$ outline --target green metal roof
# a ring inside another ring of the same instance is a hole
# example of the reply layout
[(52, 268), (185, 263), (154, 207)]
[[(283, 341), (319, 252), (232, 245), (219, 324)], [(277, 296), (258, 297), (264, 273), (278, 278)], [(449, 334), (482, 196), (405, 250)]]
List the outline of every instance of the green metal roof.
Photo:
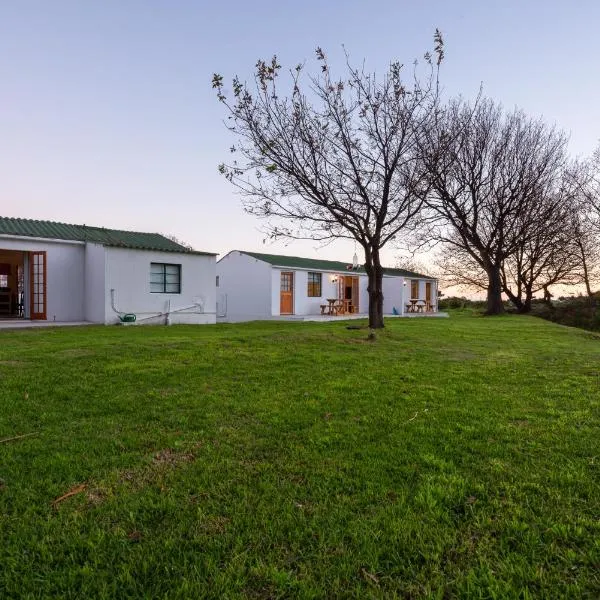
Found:
[[(275, 266), (313, 270), (318, 271), (322, 270), (331, 271), (348, 271), (352, 264), (343, 262), (281, 255), (269, 254), (265, 254), (254, 252), (238, 251), (242, 253)], [(398, 276), (410, 278), (429, 279), (434, 280), (434, 278), (424, 275), (403, 269), (395, 268), (384, 268), (384, 274), (390, 276)], [(365, 273), (364, 265), (353, 271), (355, 272)]]
[(149, 233), (126, 231), (48, 221), (4, 217), (0, 217), (0, 235), (11, 235), (28, 237), (96, 243), (106, 246), (145, 250), (198, 254), (214, 256), (214, 253), (203, 252), (191, 250), (180, 244), (158, 233)]

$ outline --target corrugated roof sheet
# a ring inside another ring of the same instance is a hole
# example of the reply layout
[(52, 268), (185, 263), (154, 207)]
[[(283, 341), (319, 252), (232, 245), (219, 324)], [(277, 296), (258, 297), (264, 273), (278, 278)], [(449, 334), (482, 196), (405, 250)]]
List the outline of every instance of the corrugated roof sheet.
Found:
[[(341, 271), (348, 271), (351, 264), (338, 261), (334, 261), (281, 255), (257, 253), (258, 252), (238, 251), (242, 253), (276, 266), (314, 270)], [(433, 280), (434, 278), (414, 272), (403, 269), (395, 268), (384, 268), (384, 274), (390, 276), (398, 276), (410, 278), (430, 279)], [(366, 273), (363, 265), (353, 272)]]
[(151, 233), (127, 231), (47, 221), (4, 217), (0, 217), (0, 234), (42, 238), (96, 243), (107, 246), (134, 249), (184, 253), (191, 253), (214, 256), (214, 253), (191, 250), (180, 244), (158, 233)]

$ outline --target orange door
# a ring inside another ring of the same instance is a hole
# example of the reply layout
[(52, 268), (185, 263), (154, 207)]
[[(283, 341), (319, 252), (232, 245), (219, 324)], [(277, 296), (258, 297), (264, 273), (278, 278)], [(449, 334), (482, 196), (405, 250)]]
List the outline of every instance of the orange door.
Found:
[(45, 320), (47, 317), (47, 289), (46, 280), (47, 264), (45, 251), (40, 251), (36, 252), (30, 252), (29, 256), (30, 270), (30, 318), (33, 320)]
[(425, 285), (425, 303), (427, 307), (427, 310), (433, 310), (433, 307), (431, 303), (431, 282), (428, 281)]
[(281, 272), (280, 279), (280, 314), (293, 314), (293, 299), (294, 283), (293, 272)]
[(352, 277), (352, 311), (355, 313), (359, 313), (359, 277)]
[(338, 281), (338, 292), (337, 296), (338, 300), (344, 300), (345, 298), (345, 277), (343, 276), (339, 276)]

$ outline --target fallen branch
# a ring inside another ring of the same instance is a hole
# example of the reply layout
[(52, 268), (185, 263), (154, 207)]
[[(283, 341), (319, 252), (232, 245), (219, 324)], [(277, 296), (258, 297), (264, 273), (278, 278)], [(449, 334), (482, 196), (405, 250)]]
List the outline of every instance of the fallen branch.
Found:
[[(416, 418), (419, 414), (419, 411), (417, 411), (412, 418), (408, 419), (405, 423), (405, 424), (410, 422), (416, 419)], [(428, 409), (425, 409), (421, 412), (425, 413), (428, 412)]]
[(25, 438), (32, 436), (38, 435), (38, 432), (31, 432), (33, 433), (29, 433), (0, 440), (0, 443), (5, 443)]
[(51, 503), (54, 507), (58, 504), (66, 499), (82, 492), (86, 489), (86, 484), (81, 484), (74, 487), (70, 491), (56, 499)]

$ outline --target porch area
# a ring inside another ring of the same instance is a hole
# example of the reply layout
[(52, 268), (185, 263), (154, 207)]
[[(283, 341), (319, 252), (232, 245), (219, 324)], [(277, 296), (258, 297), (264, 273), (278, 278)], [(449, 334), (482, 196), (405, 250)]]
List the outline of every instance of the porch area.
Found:
[[(368, 319), (368, 313), (358, 313), (360, 314), (319, 315), (315, 314), (309, 315), (284, 315), (277, 317), (272, 317), (273, 320), (298, 321), (319, 322), (339, 321)], [(385, 314), (383, 319), (412, 318), (446, 318), (450, 315), (444, 312), (414, 312), (416, 313), (394, 314)]]

